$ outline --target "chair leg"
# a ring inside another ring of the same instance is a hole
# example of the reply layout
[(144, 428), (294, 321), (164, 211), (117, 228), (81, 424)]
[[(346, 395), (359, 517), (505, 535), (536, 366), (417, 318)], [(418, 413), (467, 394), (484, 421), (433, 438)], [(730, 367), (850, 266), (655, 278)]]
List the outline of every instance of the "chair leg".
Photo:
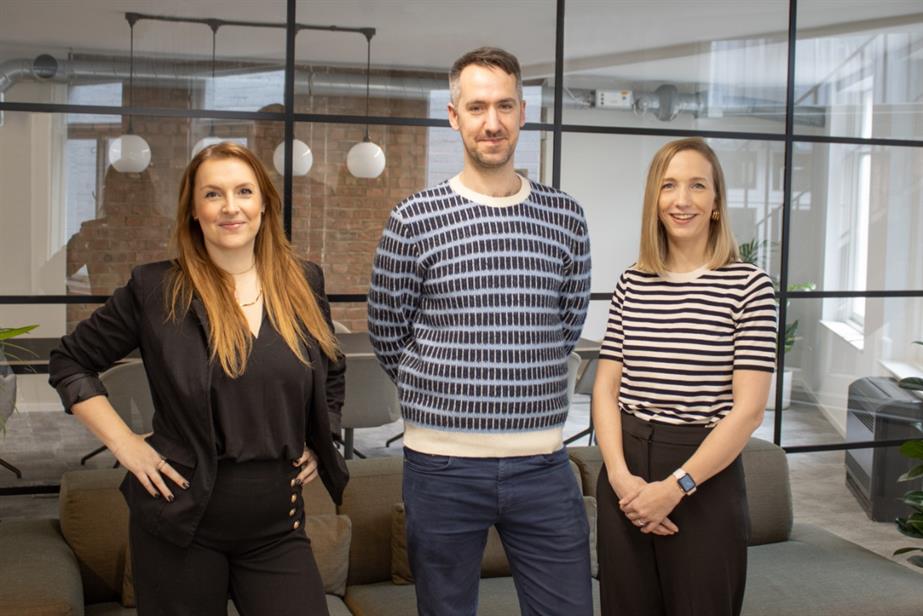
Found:
[(15, 466), (0, 458), (0, 465), (16, 475), (18, 479), (22, 479), (22, 474), (20, 470)]
[(344, 428), (344, 459), (352, 459), (354, 452), (354, 428)]
[(393, 437), (387, 440), (385, 446), (388, 447), (394, 442), (400, 439), (404, 436), (404, 431), (401, 431), (400, 433)]
[(80, 465), (85, 465), (86, 461), (91, 458), (101, 453), (106, 450), (106, 446), (101, 446), (88, 454), (81, 458)]

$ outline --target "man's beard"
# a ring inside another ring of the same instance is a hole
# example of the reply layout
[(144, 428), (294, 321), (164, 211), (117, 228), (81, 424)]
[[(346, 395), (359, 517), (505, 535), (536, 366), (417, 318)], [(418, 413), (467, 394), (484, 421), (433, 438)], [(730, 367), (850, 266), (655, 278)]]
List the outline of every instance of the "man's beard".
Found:
[(476, 141), (473, 148), (465, 144), (466, 150), (470, 158), (475, 164), (483, 169), (490, 170), (496, 169), (504, 166), (512, 159), (515, 151), (516, 143), (508, 139), (507, 142), (509, 145), (504, 155), (499, 158), (495, 155), (488, 156), (478, 151)]

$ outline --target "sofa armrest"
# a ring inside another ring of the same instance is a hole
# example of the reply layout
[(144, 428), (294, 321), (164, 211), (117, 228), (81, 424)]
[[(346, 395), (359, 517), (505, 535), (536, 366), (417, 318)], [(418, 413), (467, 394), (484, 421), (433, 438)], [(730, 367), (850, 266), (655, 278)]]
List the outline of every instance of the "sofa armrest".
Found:
[(742, 459), (745, 473), (751, 530), (749, 545), (753, 546), (786, 541), (790, 538), (793, 524), (792, 500), (787, 459), (784, 450), (774, 444), (758, 438), (751, 438), (742, 453)]
[(53, 519), (31, 519), (27, 520), (11, 520), (0, 522), (0, 616), (46, 616), (71, 615), (82, 616), (84, 612), (83, 589), (77, 560), (62, 536), (58, 521)]

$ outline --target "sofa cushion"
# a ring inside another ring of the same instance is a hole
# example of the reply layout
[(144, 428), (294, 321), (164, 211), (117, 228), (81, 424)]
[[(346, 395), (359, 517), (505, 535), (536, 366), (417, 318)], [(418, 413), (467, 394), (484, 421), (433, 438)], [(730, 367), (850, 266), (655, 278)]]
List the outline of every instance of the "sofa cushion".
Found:
[(311, 545), (324, 585), (325, 593), (333, 594), (341, 597), (345, 595), (349, 566), (349, 558), (351, 538), (351, 520), (345, 515), (326, 514), (306, 516), (306, 532), (311, 541)]
[(0, 522), (0, 616), (68, 616), (82, 613), (84, 603), (78, 562), (61, 536), (58, 520), (48, 519), (30, 519), (26, 520), (7, 520)]
[[(391, 546), (391, 576), (394, 584), (413, 584), (414, 580), (408, 558), (405, 525), (405, 512), (403, 503), (398, 503), (393, 506), (392, 513)], [(488, 531), (488, 537), (481, 563), (481, 578), (501, 577), (511, 575), (510, 566), (501, 540), (496, 528), (492, 526)], [(598, 564), (596, 546), (596, 517), (597, 511), (595, 498), (584, 496), (584, 502), (589, 525), (589, 540), (591, 563), (591, 573), (594, 578), (598, 575)]]
[(810, 524), (796, 524), (789, 541), (750, 547), (746, 590), (743, 616), (801, 616), (807, 614), (825, 614), (875, 616), (919, 616), (923, 611), (923, 577), (916, 571), (873, 553), (857, 545)]
[(394, 503), (401, 500), (403, 458), (395, 456), (390, 458), (352, 459), (348, 461), (350, 478), (343, 495), (343, 501), (338, 512), (349, 516), (352, 522), (352, 535), (348, 584), (363, 584), (387, 581), (390, 585), (390, 571), (391, 555), (390, 550), (391, 510)]
[[(396, 585), (388, 582), (373, 584), (352, 586), (348, 587), (345, 599), (346, 604), (354, 616), (404, 616), (417, 613), (415, 589), (414, 585)], [(479, 586), (478, 616), (508, 616), (520, 613), (518, 598), (512, 577), (481, 579)], [(595, 615), (599, 615), (599, 588), (597, 580), (592, 579), (592, 589)]]
[(102, 470), (72, 471), (65, 473), (62, 478), (59, 499), (59, 512), (62, 534), (76, 557), (80, 567), (85, 599), (86, 604), (118, 600), (122, 594), (122, 578), (124, 569), (128, 532), (128, 509), (123, 497), (117, 489), (125, 474), (125, 469), (108, 469)]

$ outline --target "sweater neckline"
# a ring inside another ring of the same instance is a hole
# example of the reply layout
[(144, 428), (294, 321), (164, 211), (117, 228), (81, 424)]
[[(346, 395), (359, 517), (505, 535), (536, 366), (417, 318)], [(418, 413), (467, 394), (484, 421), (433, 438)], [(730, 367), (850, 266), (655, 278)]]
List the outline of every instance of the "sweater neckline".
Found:
[(515, 194), (503, 197), (495, 197), (483, 194), (470, 189), (461, 182), (459, 174), (449, 180), (449, 186), (453, 191), (472, 202), (490, 207), (509, 207), (521, 203), (527, 199), (531, 193), (531, 184), (529, 180), (521, 175), (517, 174), (521, 181), (520, 189)]
[(703, 275), (711, 271), (707, 265), (701, 267), (689, 272), (684, 272), (680, 273), (668, 271), (664, 271), (662, 278), (669, 282), (676, 282), (678, 283), (691, 282), (699, 278)]

